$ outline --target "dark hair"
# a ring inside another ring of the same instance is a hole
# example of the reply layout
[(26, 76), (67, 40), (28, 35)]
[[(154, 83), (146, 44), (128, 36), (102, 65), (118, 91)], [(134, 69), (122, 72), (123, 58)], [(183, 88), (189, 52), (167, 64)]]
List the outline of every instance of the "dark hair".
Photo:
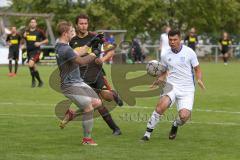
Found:
[(81, 14), (77, 16), (75, 20), (75, 24), (78, 24), (79, 19), (87, 19), (89, 22), (89, 18), (87, 14)]
[(168, 34), (168, 38), (169, 36), (173, 36), (178, 35), (180, 38), (181, 34), (179, 30), (170, 30)]
[(69, 30), (72, 25), (70, 22), (64, 21), (62, 21), (58, 23), (57, 26), (57, 32), (60, 37), (64, 32), (70, 31)]

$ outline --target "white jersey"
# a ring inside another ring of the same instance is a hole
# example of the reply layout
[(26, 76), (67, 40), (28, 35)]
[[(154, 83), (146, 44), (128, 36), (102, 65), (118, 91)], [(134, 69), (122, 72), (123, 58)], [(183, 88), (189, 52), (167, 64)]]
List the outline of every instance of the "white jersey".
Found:
[(163, 33), (163, 35), (162, 33), (160, 38), (161, 44), (161, 58), (163, 56), (168, 49), (170, 49), (168, 35), (167, 33)]
[(193, 68), (199, 65), (199, 63), (195, 52), (190, 48), (184, 45), (183, 44), (181, 50), (177, 53), (175, 53), (170, 49), (167, 50), (166, 54), (162, 57), (161, 61), (163, 66), (167, 67), (168, 71), (167, 82), (173, 85), (173, 87), (181, 91), (189, 91), (191, 92), (195, 90), (194, 79), (194, 75)]

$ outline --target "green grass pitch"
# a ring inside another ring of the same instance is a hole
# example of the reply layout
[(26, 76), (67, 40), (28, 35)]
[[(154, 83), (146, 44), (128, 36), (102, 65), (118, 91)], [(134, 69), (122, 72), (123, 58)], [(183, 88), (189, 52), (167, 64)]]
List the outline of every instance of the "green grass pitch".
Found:
[[(194, 108), (191, 120), (188, 124), (180, 128), (176, 140), (172, 141), (168, 140), (168, 134), (171, 124), (171, 116), (176, 114), (175, 108), (171, 109), (166, 113), (167, 117), (156, 127), (149, 142), (143, 143), (138, 140), (143, 136), (146, 126), (146, 121), (155, 107), (158, 97), (138, 99), (136, 107), (131, 107), (125, 106), (121, 108), (117, 108), (111, 112), (113, 117), (120, 127), (124, 135), (117, 137), (113, 136), (111, 131), (104, 122), (101, 117), (95, 119), (94, 123), (93, 136), (95, 140), (99, 145), (95, 147), (81, 145), (82, 131), (81, 122), (71, 122), (63, 131), (58, 128), (58, 120), (55, 116), (54, 111), (55, 104), (64, 99), (65, 99), (61, 94), (56, 92), (49, 87), (48, 82), (49, 76), (55, 67), (40, 66), (39, 70), (44, 80), (45, 84), (44, 88), (30, 88), (30, 79), (28, 67), (19, 67), (19, 74), (15, 77), (7, 77), (7, 66), (0, 66), (0, 160), (103, 160), (119, 159), (124, 160), (147, 160), (151, 159), (174, 160), (238, 160), (240, 156), (240, 140), (239, 136), (240, 130), (240, 63), (230, 63), (227, 67), (220, 63), (216, 64), (212, 63), (202, 63), (201, 65), (207, 90), (203, 94), (197, 86)], [(106, 66), (108, 73), (110, 67)]]

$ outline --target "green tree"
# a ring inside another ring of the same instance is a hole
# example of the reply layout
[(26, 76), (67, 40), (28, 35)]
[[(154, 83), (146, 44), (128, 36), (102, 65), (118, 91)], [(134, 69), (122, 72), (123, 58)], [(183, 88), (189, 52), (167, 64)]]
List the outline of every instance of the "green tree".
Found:
[[(141, 33), (147, 33), (156, 39), (158, 38), (163, 26), (169, 24), (174, 27), (181, 29), (182, 31), (186, 31), (193, 26), (197, 28), (199, 34), (206, 33), (216, 37), (224, 30), (228, 31), (231, 34), (240, 34), (240, 13), (239, 15), (240, 7), (240, 0), (150, 0), (152, 1), (144, 0), (132, 0), (128, 1), (124, 0), (78, 0), (76, 4), (69, 0), (13, 0), (13, 4), (10, 9), (15, 12), (34, 13), (52, 13), (55, 15), (52, 23), (54, 27), (62, 19), (74, 22), (76, 16), (80, 13), (87, 13), (89, 16), (91, 21), (90, 30), (105, 29), (124, 29), (128, 30), (128, 36), (131, 38)], [(11, 20), (18, 25), (26, 25), (26, 18), (22, 18), (12, 18)], [(44, 24), (44, 20), (40, 20), (40, 24)]]

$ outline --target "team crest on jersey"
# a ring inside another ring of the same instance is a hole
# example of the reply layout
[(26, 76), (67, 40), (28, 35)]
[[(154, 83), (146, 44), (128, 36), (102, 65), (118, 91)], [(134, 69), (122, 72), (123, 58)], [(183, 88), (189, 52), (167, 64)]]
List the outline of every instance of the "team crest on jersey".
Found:
[(185, 57), (180, 57), (180, 61), (182, 62), (185, 62)]

